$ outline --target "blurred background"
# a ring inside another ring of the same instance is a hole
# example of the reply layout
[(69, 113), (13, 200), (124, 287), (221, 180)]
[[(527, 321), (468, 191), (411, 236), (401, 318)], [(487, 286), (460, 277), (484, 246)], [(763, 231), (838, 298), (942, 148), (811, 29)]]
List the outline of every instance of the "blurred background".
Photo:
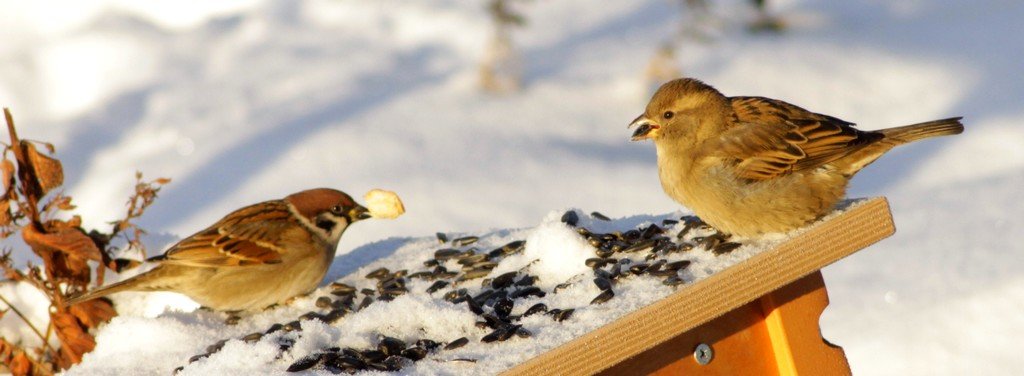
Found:
[[(1024, 3), (1008, 0), (946, 1), (865, 1), (777, 0), (758, 6), (747, 0), (545, 1), (240, 0), (100, 1), (2, 1), (0, 16), (0, 104), (12, 110), (23, 138), (53, 142), (65, 169), (65, 192), (73, 197), (86, 227), (104, 228), (122, 215), (137, 172), (173, 179), (139, 223), (150, 232), (150, 253), (215, 221), (234, 208), (316, 186), (336, 187), (358, 197), (375, 186), (398, 192), (409, 213), (397, 221), (367, 221), (346, 233), (339, 254), (384, 238), (429, 236), (436, 231), (463, 232), (534, 225), (550, 211), (576, 207), (616, 217), (681, 210), (659, 188), (653, 145), (630, 142), (626, 124), (640, 113), (658, 83), (682, 75), (700, 78), (729, 95), (759, 95), (781, 99), (873, 129), (963, 115), (966, 133), (897, 149), (858, 175), (849, 196), (888, 196), (899, 231), (892, 237), (824, 270), (832, 302), (822, 319), (823, 336), (844, 348), (856, 375), (1012, 374), (1020, 371), (1024, 316), (1024, 56)], [(32, 259), (23, 251), (18, 262)]]

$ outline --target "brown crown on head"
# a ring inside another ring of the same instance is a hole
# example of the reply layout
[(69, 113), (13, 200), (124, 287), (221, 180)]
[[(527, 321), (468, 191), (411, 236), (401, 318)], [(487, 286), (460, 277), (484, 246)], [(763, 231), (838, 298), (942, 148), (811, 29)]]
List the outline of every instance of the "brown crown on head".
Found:
[(704, 100), (721, 97), (721, 93), (713, 87), (699, 80), (691, 78), (681, 78), (667, 82), (661, 86), (653, 96), (651, 103), (656, 107), (671, 107), (675, 101), (685, 97), (695, 97), (689, 99), (697, 99)]
[(293, 205), (300, 214), (310, 219), (315, 218), (317, 214), (328, 210), (334, 206), (339, 205), (346, 211), (355, 205), (354, 200), (348, 195), (343, 192), (334, 189), (326, 188), (316, 188), (295, 193), (290, 195), (285, 198), (286, 201)]

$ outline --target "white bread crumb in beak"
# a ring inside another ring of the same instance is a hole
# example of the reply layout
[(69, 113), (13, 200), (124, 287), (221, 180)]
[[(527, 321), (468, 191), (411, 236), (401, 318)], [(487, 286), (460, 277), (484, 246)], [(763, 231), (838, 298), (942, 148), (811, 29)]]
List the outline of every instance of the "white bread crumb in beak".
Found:
[(364, 195), (365, 204), (370, 213), (373, 218), (394, 219), (402, 215), (405, 211), (404, 206), (398, 195), (391, 191), (379, 189), (372, 189)]

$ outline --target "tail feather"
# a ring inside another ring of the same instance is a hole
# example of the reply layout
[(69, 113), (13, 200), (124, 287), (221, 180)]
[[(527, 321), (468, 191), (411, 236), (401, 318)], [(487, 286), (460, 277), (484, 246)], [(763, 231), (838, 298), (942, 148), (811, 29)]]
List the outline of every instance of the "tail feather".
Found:
[(889, 142), (897, 144), (907, 143), (921, 139), (946, 135), (953, 135), (963, 133), (964, 127), (961, 121), (962, 117), (955, 117), (953, 118), (943, 119), (910, 125), (879, 130)]
[(93, 290), (74, 296), (70, 297), (64, 301), (64, 306), (67, 307), (82, 302), (100, 298), (116, 293), (126, 291), (151, 291), (161, 289), (150, 286), (149, 282), (159, 268), (155, 269), (119, 282), (97, 288)]
[(904, 126), (872, 131), (883, 134), (882, 138), (832, 163), (837, 169), (847, 176), (851, 176), (873, 162), (882, 155), (896, 146), (922, 139), (939, 136), (960, 134), (965, 130), (960, 117), (949, 118)]

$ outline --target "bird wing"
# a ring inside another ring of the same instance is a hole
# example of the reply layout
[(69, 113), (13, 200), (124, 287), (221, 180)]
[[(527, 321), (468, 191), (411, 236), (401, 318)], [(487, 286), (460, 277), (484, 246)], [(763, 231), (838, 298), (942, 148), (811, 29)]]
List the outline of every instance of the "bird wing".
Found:
[(237, 266), (280, 263), (286, 250), (281, 244), (282, 239), (296, 233), (308, 235), (292, 217), (286, 203), (282, 201), (270, 201), (240, 209), (228, 215), (212, 226), (183, 240), (171, 248), (163, 255), (153, 260), (167, 263), (203, 267)]
[(735, 159), (739, 177), (754, 180), (770, 180), (793, 172), (816, 168), (850, 154), (882, 138), (882, 134), (857, 130), (852, 123), (830, 116), (814, 113), (786, 102), (760, 97), (731, 97), (730, 101), (734, 111), (733, 126), (721, 135), (720, 153)]

